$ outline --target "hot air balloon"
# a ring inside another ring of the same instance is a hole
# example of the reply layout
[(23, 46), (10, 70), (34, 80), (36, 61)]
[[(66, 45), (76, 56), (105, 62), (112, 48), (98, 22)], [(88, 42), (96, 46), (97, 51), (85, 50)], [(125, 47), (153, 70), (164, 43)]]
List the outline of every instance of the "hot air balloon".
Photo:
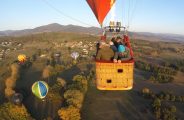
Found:
[(22, 105), (23, 95), (19, 93), (16, 93), (12, 95), (11, 99), (12, 103), (14, 103), (16, 105), (21, 105), (21, 103)]
[(32, 85), (32, 93), (37, 97), (40, 99), (41, 99), (45, 98), (48, 92), (48, 88), (49, 90), (48, 85), (46, 82), (42, 81), (38, 81), (36, 82)]
[[(110, 21), (109, 26), (103, 27), (105, 26), (102, 26), (104, 20), (108, 13), (111, 9), (116, 1), (117, 0), (86, 0), (91, 9), (96, 17), (103, 30), (105, 34), (103, 35), (117, 37), (118, 36), (122, 36), (126, 45), (130, 50), (131, 55), (131, 59), (126, 61), (121, 61), (121, 63), (113, 63), (112, 61), (108, 61), (96, 60), (96, 84), (98, 89), (101, 90), (131, 90), (133, 87), (133, 83), (134, 65), (133, 52), (130, 44), (129, 37), (127, 34), (127, 32), (126, 27), (120, 26), (122, 25), (121, 22), (118, 22)], [(120, 31), (122, 27), (124, 29), (124, 33)]]
[(77, 52), (73, 52), (71, 55), (71, 57), (75, 60), (79, 57), (79, 53)]
[(86, 0), (88, 4), (92, 10), (98, 21), (101, 26), (102, 26), (102, 24), (106, 16), (112, 7), (116, 0)]
[(18, 60), (20, 63), (24, 63), (26, 60), (26, 55), (22, 54), (18, 55)]

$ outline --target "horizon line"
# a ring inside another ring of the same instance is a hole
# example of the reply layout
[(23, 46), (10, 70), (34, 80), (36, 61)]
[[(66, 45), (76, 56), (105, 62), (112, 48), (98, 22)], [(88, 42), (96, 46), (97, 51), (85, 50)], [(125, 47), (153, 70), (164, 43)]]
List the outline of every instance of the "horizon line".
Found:
[[(47, 23), (49, 24), (45, 24), (38, 26), (36, 26), (28, 28), (16, 29), (12, 29), (0, 30), (0, 32), (13, 31), (18, 31), (27, 30), (31, 30), (36, 28), (45, 26), (49, 25), (56, 24), (63, 26), (67, 26), (71, 25), (76, 26), (88, 28), (92, 28), (92, 27), (101, 29), (103, 29), (97, 26), (88, 26), (90, 27), (86, 26), (79, 25), (73, 24), (66, 24), (52, 23)], [(149, 32), (143, 31), (139, 31), (131, 30), (127, 32), (145, 33), (160, 34), (164, 34), (179, 35), (184, 36), (184, 34), (180, 33), (174, 33), (160, 32), (153, 32), (147, 31)]]

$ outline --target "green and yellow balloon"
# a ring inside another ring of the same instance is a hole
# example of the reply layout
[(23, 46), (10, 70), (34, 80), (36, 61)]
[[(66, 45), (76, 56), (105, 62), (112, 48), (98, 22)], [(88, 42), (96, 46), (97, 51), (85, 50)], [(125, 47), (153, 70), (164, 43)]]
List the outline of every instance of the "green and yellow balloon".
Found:
[(49, 88), (48, 89), (48, 84), (46, 82), (42, 81), (39, 81), (35, 82), (32, 86), (32, 91), (34, 95), (40, 99), (44, 99), (46, 96), (48, 92)]

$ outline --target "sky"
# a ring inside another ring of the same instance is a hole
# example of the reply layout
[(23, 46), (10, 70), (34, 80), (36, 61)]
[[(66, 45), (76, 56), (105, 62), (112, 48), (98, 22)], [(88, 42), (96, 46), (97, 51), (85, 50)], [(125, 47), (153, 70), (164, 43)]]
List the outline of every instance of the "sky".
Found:
[[(87, 27), (94, 26), (100, 27), (93, 13), (88, 5), (85, 0), (0, 0), (0, 31), (7, 30), (17, 30), (34, 28), (42, 25), (46, 25), (52, 23), (58, 23), (64, 25), (73, 24)], [(116, 2), (112, 9), (107, 16), (104, 22), (104, 25), (107, 25), (112, 17), (114, 16), (115, 21), (121, 21), (123, 25), (128, 26), (130, 31), (141, 32), (167, 33), (181, 34), (184, 35), (184, 0), (116, 0)]]

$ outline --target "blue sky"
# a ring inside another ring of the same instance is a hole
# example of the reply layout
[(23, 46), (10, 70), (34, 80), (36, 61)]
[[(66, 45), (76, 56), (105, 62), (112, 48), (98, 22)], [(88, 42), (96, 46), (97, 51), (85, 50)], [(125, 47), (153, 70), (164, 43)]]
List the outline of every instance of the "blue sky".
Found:
[[(54, 7), (49, 6), (45, 0), (1, 0), (0, 5), (0, 31), (5, 30), (16, 30), (32, 28), (43, 25), (54, 23), (65, 24), (63, 25), (71, 24), (85, 26), (89, 26), (87, 25), (63, 16), (60, 12), (64, 13), (67, 15), (93, 26), (99, 26), (97, 21), (91, 10), (88, 6), (85, 0), (47, 0), (49, 4)], [(130, 31), (146, 32), (167, 33), (184, 34), (184, 0), (117, 0), (115, 6), (116, 7), (115, 12), (115, 20), (123, 21), (123, 24), (128, 26), (128, 20), (131, 21), (129, 24)], [(109, 13), (104, 23), (107, 24), (110, 19), (111, 13)]]

